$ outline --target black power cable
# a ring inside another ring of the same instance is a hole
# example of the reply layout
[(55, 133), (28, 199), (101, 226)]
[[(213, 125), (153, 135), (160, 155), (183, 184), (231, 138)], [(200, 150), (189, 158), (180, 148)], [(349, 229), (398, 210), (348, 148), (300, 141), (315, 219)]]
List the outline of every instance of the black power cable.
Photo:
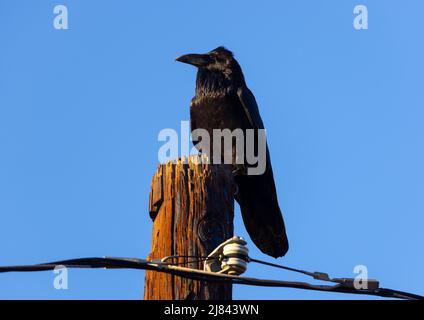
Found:
[[(275, 287), (286, 287), (310, 290), (370, 295), (393, 298), (404, 299), (424, 299), (424, 297), (419, 295), (390, 289), (378, 288), (373, 290), (363, 289), (359, 290), (345, 286), (342, 282), (332, 285), (317, 285), (301, 282), (274, 280), (268, 280), (252, 278), (209, 272), (193, 269), (181, 267), (169, 263), (158, 261), (148, 261), (143, 259), (129, 258), (106, 258), (86, 258), (66, 260), (34, 265), (8, 266), (0, 267), (0, 273), (9, 272), (24, 272), (52, 270), (58, 267), (77, 268), (99, 268), (122, 269), (128, 269), (149, 270), (171, 274), (197, 280), (213, 282), (229, 282), (234, 284), (260, 286)], [(298, 270), (293, 268), (278, 266), (293, 271)]]

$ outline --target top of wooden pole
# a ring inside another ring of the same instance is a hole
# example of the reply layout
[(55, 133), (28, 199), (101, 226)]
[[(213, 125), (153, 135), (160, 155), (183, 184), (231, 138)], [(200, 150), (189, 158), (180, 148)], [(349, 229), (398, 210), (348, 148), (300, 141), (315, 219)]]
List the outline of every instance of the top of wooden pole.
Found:
[(157, 170), (152, 179), (151, 190), (149, 196), (149, 202), (148, 209), (151, 219), (154, 220), (164, 199), (164, 182), (163, 178), (166, 171), (176, 167), (175, 171), (181, 172), (181, 170), (189, 172), (193, 176), (200, 178), (209, 175), (213, 175), (214, 177), (223, 176), (227, 177), (224, 187), (229, 190), (230, 193), (234, 194), (236, 187), (231, 175), (232, 170), (230, 166), (225, 164), (217, 165), (210, 164), (207, 155), (201, 154), (196, 155), (184, 156), (178, 159), (159, 164)]

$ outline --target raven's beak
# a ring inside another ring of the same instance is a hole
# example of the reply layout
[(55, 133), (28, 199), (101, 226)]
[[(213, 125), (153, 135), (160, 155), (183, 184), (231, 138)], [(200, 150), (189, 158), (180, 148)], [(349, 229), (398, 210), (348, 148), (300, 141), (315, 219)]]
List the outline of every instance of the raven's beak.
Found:
[(205, 66), (211, 62), (211, 58), (206, 54), (185, 54), (187, 55), (183, 55), (176, 58), (176, 61), (193, 65), (193, 66), (200, 67)]

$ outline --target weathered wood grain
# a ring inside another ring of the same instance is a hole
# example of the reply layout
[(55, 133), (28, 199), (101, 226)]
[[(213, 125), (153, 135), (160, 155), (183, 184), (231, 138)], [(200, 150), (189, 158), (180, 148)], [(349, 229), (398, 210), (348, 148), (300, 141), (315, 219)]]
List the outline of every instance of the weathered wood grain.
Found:
[[(149, 200), (149, 213), (153, 221), (152, 247), (148, 259), (156, 259), (172, 255), (205, 257), (222, 242), (233, 236), (234, 197), (234, 187), (230, 167), (223, 165), (213, 165), (201, 163), (198, 156), (191, 156), (188, 160), (183, 158), (173, 163), (168, 163), (160, 165), (152, 180), (151, 190)], [(226, 284), (208, 283), (155, 272), (146, 271), (144, 298), (148, 300), (174, 300), (197, 299), (212, 300), (221, 299), (230, 300), (232, 295), (231, 285)], [(198, 262), (183, 265), (203, 270), (203, 263)], [(194, 258), (179, 258), (177, 263), (186, 263)]]

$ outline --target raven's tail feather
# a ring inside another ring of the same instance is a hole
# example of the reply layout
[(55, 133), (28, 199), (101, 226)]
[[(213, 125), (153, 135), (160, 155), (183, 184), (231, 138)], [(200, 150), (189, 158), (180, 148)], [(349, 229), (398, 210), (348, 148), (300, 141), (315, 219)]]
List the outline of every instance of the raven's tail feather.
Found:
[(285, 255), (289, 247), (283, 218), (278, 203), (272, 168), (269, 166), (263, 175), (239, 175), (235, 176), (235, 181), (238, 187), (236, 198), (240, 206), (243, 220), (250, 237), (257, 247), (264, 253), (276, 258)]

